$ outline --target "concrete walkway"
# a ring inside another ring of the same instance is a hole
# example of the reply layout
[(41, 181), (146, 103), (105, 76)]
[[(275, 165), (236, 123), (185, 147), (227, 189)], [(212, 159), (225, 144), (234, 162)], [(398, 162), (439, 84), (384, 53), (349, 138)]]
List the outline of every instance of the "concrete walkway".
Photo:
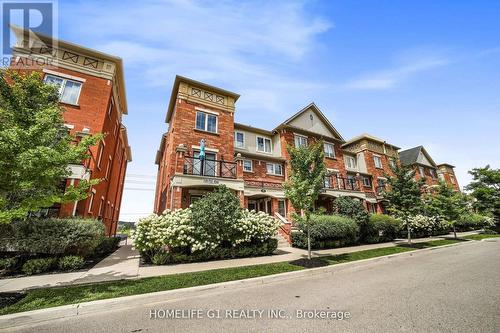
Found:
[[(307, 251), (300, 249), (289, 247), (278, 248), (275, 255), (270, 256), (246, 258), (183, 264), (159, 266), (139, 266), (139, 255), (132, 245), (123, 245), (116, 251), (88, 271), (40, 275), (25, 277), (0, 279), (0, 292), (9, 292), (36, 288), (72, 285), (107, 281), (150, 277), (215, 269), (272, 263), (294, 260), (307, 257)], [(405, 244), (407, 240), (397, 240), (392, 242), (382, 243), (313, 251), (313, 256), (319, 256), (340, 254), (372, 249), (391, 247), (401, 244)], [(453, 235), (436, 237), (415, 239), (414, 243), (442, 239)], [(477, 232), (458, 233), (458, 237), (469, 235)]]

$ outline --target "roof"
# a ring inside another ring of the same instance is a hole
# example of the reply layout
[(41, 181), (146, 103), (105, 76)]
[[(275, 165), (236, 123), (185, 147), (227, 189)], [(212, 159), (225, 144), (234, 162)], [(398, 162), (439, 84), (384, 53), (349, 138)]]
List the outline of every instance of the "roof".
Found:
[(129, 145), (128, 140), (127, 130), (125, 126), (123, 125), (121, 125), (121, 132), (124, 142), (125, 150), (126, 148), (127, 161), (130, 162), (132, 161), (132, 157), (131, 148)]
[[(58, 47), (71, 50), (115, 63), (117, 69), (116, 71), (117, 83), (122, 102), (122, 114), (128, 114), (128, 110), (126, 96), (125, 82), (123, 64), (122, 58), (92, 49), (73, 43), (61, 40), (57, 40)], [(27, 31), (20, 27), (12, 24), (10, 27), (16, 36), (17, 40), (24, 40), (24, 36), (27, 34), (33, 34), (42, 41), (54, 40), (53, 38), (33, 31), (34, 30), (28, 29)]]
[(392, 147), (396, 149), (397, 150), (399, 150), (401, 148), (394, 145), (388, 143), (384, 140), (367, 133), (363, 133), (363, 134), (357, 136), (353, 138), (352, 138), (342, 145), (343, 146), (347, 146), (351, 144), (359, 141), (363, 139), (366, 139), (384, 144)]
[(180, 82), (184, 82), (193, 85), (219, 93), (234, 98), (236, 103), (240, 95), (233, 92), (216, 87), (202, 82), (178, 75), (176, 75), (172, 89), (166, 117), (165, 122), (169, 123), (170, 120), (173, 113), (174, 106), (176, 100)]
[(433, 160), (427, 152), (423, 146), (419, 146), (412, 148), (402, 151), (399, 152), (399, 158), (402, 165), (406, 165), (406, 166), (415, 164), (417, 163), (420, 152), (422, 152), (432, 165), (436, 166), (435, 162)]
[(447, 166), (453, 168), (455, 168), (455, 166), (447, 163), (440, 163), (442, 164), (438, 164), (437, 167), (443, 166)]
[(273, 131), (277, 131), (279, 129), (287, 126), (291, 122), (298, 117), (303, 113), (310, 109), (324, 122), (327, 127), (336, 137), (338, 139), (342, 141), (345, 141), (338, 131), (337, 131), (326, 117), (321, 111), (315, 104), (316, 103), (312, 102), (311, 103), (302, 109), (286, 120), (277, 126)]
[(155, 164), (159, 165), (161, 161), (162, 155), (164, 151), (165, 142), (167, 135), (167, 133), (163, 133), (162, 136), (159, 148), (158, 148), (155, 159)]
[(267, 130), (259, 128), (244, 124), (238, 123), (234, 123), (234, 128), (236, 129), (240, 129), (247, 130), (251, 132), (254, 132), (270, 136), (274, 136), (274, 132)]

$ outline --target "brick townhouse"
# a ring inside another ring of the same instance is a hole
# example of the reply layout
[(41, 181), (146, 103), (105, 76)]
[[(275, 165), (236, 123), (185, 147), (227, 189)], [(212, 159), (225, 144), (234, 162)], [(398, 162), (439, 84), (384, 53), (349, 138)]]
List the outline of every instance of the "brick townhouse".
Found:
[[(254, 127), (234, 122), (235, 105), (240, 95), (180, 76), (176, 76), (171, 95), (166, 118), (168, 130), (162, 137), (160, 147), (157, 153), (158, 175), (154, 211), (159, 213), (166, 209), (186, 208), (205, 193), (222, 184), (233, 190), (240, 200), (242, 206), (251, 210), (263, 211), (279, 218), (290, 219), (293, 208), (285, 196), (283, 186), (289, 172), (287, 145), (304, 146), (318, 139), (324, 141), (325, 162), (328, 172), (317, 205), (331, 212), (332, 201), (341, 196), (348, 196), (360, 200), (370, 212), (385, 212), (381, 191), (385, 187), (386, 177), (392, 174), (390, 166), (399, 163), (398, 147), (372, 135), (364, 134), (346, 141), (313, 102), (271, 130)], [(199, 159), (201, 139), (205, 142), (206, 160)], [(453, 171), (448, 165), (442, 165), (444, 170)]]
[(399, 152), (400, 160), (401, 164), (412, 168), (415, 172), (415, 177), (417, 180), (425, 177), (426, 181), (426, 185), (430, 187), (438, 185), (440, 180), (445, 182), (457, 191), (460, 190), (454, 171), (454, 166), (449, 164), (436, 164), (429, 154), (423, 146), (418, 146), (416, 147)]
[(43, 215), (64, 217), (71, 216), (92, 217), (102, 219), (108, 235), (115, 234), (119, 215), (127, 164), (132, 160), (131, 151), (128, 141), (126, 129), (122, 122), (123, 115), (127, 115), (127, 106), (122, 59), (117, 57), (67, 42), (58, 39), (50, 49), (47, 37), (37, 34), (38, 40), (28, 39), (24, 30), (13, 26), (16, 37), (16, 43), (13, 47), (11, 69), (23, 72), (37, 71), (41, 73), (44, 81), (48, 84), (53, 84), (59, 86), (60, 102), (65, 111), (63, 115), (66, 128), (78, 140), (90, 134), (104, 133), (104, 137), (98, 144), (90, 149), (90, 158), (78, 164), (69, 165), (72, 174), (61, 186), (75, 185), (82, 179), (101, 179), (100, 183), (92, 187), (88, 198), (77, 202), (59, 205), (40, 211)]

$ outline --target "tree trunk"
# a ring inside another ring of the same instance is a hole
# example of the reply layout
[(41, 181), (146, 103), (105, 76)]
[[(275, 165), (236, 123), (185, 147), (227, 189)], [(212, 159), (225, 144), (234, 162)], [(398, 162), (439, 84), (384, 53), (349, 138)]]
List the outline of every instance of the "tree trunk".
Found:
[(307, 236), (308, 248), (308, 259), (311, 260), (311, 245), (310, 232), (310, 228), (309, 224), (307, 224), (308, 226)]
[(408, 239), (408, 244), (411, 245), (411, 230), (409, 221), (407, 221), (407, 225)]
[(456, 231), (455, 224), (453, 224), (453, 228), (454, 238), (457, 239), (457, 235)]

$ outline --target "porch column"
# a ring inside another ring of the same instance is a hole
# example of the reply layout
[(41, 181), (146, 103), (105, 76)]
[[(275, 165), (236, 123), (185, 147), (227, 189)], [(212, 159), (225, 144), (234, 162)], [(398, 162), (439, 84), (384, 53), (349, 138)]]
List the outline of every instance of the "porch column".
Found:
[(180, 173), (181, 175), (184, 171), (184, 158), (187, 151), (187, 148), (182, 144), (181, 144), (176, 147), (176, 156), (175, 173)]

